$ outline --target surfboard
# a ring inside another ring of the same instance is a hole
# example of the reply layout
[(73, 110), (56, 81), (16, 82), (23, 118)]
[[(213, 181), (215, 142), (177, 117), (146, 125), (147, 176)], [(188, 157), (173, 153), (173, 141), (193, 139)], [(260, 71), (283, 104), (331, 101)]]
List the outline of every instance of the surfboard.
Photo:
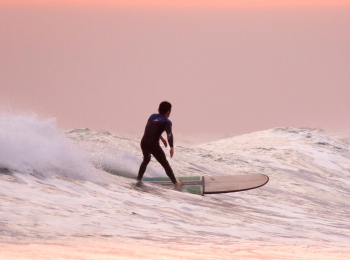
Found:
[[(184, 185), (180, 187), (181, 190), (186, 191), (190, 193), (202, 195), (209, 194), (225, 193), (234, 192), (238, 192), (257, 188), (262, 186), (266, 184), (269, 180), (268, 176), (261, 174), (251, 174), (249, 175), (241, 175), (219, 176), (196, 176), (178, 177), (176, 178), (182, 180)], [(157, 177), (155, 178), (143, 178), (143, 181), (150, 182), (158, 185), (174, 187), (172, 181), (167, 177)]]

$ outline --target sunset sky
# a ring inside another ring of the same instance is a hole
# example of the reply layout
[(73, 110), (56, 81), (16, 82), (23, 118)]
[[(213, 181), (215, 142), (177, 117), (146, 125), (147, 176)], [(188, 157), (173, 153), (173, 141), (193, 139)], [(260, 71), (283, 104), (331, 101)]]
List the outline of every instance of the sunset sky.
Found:
[(350, 130), (350, 1), (257, 1), (213, 1), (209, 0), (149, 1), (134, 0), (128, 1), (87, 0), (43, 1), (0, 0), (0, 111), (27, 112), (31, 111), (42, 117), (56, 117), (60, 128), (88, 127), (93, 130), (108, 130), (112, 132), (142, 132), (149, 115), (156, 112), (159, 103), (166, 99), (174, 105), (171, 118), (175, 133), (218, 133), (241, 134), (281, 126), (304, 127), (317, 127), (340, 130)]
[(349, 6), (350, 4), (348, 0), (276, 0), (6, 0), (2, 0), (0, 2), (7, 5), (22, 4), (39, 4), (44, 5), (63, 4), (61, 3), (72, 5), (76, 4), (83, 5), (91, 5), (100, 6), (104, 5), (115, 6), (125, 6), (142, 7), (146, 6), (155, 7), (192, 7), (197, 8), (204, 7), (219, 8), (242, 7), (300, 7), (313, 6), (317, 7), (328, 6)]

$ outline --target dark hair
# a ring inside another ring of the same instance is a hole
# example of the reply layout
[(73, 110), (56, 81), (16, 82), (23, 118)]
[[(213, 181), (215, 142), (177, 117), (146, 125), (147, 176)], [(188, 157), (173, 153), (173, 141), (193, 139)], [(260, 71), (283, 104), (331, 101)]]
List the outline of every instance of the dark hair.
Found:
[(160, 103), (159, 108), (158, 110), (160, 114), (165, 114), (169, 111), (171, 110), (172, 106), (169, 102), (165, 101), (164, 101)]

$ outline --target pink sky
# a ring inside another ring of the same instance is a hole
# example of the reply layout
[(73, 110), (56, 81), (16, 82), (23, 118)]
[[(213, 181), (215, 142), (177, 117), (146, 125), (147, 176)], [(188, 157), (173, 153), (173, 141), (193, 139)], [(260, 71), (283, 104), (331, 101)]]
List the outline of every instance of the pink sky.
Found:
[(72, 5), (72, 4), (100, 6), (106, 5), (111, 6), (129, 6), (138, 8), (147, 6), (154, 8), (162, 8), (166, 7), (177, 8), (198, 8), (202, 7), (207, 8), (220, 8), (253, 7), (308, 7), (313, 6), (317, 7), (326, 6), (349, 6), (350, 4), (348, 0), (283, 0), (285, 1), (277, 0), (10, 0), (12, 1), (4, 0), (0, 0), (0, 4), (11, 5), (17, 4), (21, 5), (26, 4), (37, 4), (49, 6), (55, 4), (67, 4)]
[[(175, 132), (206, 133), (226, 133), (239, 134), (281, 126), (307, 127), (320, 127), (343, 130), (350, 128), (349, 112), (350, 108), (350, 8), (345, 5), (346, 1), (332, 1), (335, 5), (329, 6), (330, 1), (306, 1), (311, 7), (297, 5), (281, 8), (270, 3), (277, 1), (250, 1), (249, 3), (267, 3), (263, 6), (256, 5), (252, 8), (222, 8), (227, 1), (218, 2), (220, 8), (198, 8), (194, 5), (180, 8), (161, 8), (153, 1), (153, 7), (140, 4), (132, 8), (97, 6), (95, 1), (73, 1), (74, 5), (59, 4), (55, 1), (55, 5), (25, 4), (21, 1), (13, 1), (14, 5), (4, 5), (0, 9), (0, 99), (2, 110), (8, 110), (8, 106), (16, 110), (33, 111), (39, 115), (56, 117), (61, 128), (87, 127), (94, 130), (109, 130), (113, 132), (141, 132), (150, 114), (156, 111), (159, 103), (165, 99), (173, 103), (172, 119)], [(214, 1), (206, 1), (209, 6)]]

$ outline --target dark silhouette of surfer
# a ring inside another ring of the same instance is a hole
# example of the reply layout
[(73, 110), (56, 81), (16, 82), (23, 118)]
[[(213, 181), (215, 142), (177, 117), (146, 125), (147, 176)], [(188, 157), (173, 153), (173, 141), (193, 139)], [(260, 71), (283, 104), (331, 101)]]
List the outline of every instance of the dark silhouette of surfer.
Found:
[(166, 131), (168, 141), (170, 148), (170, 157), (172, 158), (174, 154), (173, 140), (172, 127), (172, 122), (168, 118), (170, 115), (172, 106), (169, 102), (165, 101), (160, 103), (158, 110), (159, 114), (154, 114), (150, 116), (146, 125), (145, 130), (143, 137), (141, 141), (141, 147), (143, 155), (143, 162), (141, 163), (137, 179), (139, 181), (141, 181), (145, 171), (151, 159), (152, 154), (158, 162), (162, 165), (166, 173), (176, 187), (183, 185), (182, 180), (177, 181), (175, 177), (172, 169), (168, 161), (162, 148), (160, 147), (159, 140), (163, 142), (164, 146), (167, 147), (167, 141), (162, 137), (162, 133)]

